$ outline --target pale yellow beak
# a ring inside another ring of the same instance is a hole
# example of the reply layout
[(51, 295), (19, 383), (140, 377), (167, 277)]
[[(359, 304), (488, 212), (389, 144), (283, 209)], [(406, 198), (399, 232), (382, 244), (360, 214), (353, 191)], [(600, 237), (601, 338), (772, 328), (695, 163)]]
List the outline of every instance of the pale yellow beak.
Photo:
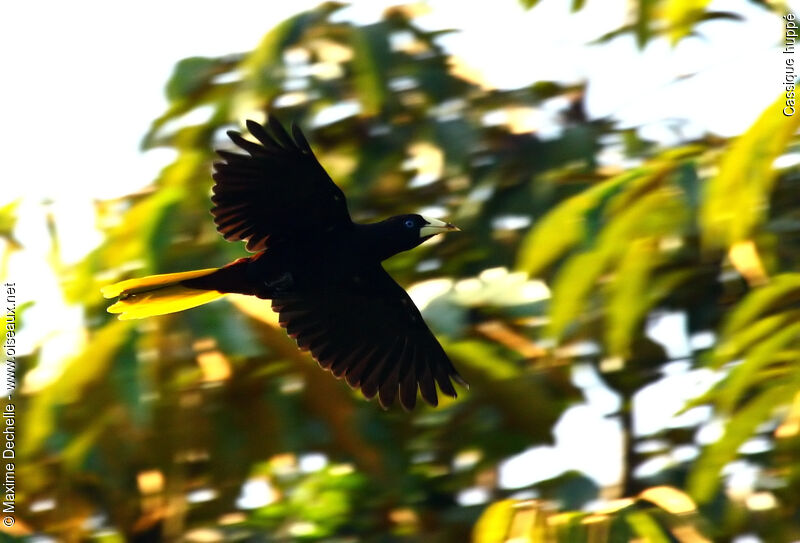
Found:
[(442, 233), (457, 231), (461, 230), (453, 224), (444, 222), (437, 219), (430, 218), (422, 216), (422, 218), (428, 223), (420, 229), (420, 237), (425, 237)]

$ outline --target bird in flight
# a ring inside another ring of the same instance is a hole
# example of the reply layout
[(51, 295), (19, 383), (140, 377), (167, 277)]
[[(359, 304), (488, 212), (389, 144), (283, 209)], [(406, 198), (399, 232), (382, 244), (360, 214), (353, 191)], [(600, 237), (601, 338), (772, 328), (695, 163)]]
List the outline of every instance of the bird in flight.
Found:
[(218, 231), (227, 241), (244, 241), (251, 257), (241, 258), (223, 267), (129, 279), (101, 289), (106, 298), (120, 297), (108, 310), (123, 319), (136, 319), (182, 311), (236, 292), (270, 300), (280, 324), (302, 349), (308, 350), (319, 365), (372, 399), (377, 395), (381, 406), (387, 409), (398, 398), (404, 410), (414, 409), (418, 390), (425, 401), (434, 406), (438, 403), (436, 384), (444, 395), (457, 397), (452, 381), (467, 387), (409, 296), (383, 269), (381, 261), (415, 247), (437, 234), (459, 230), (451, 224), (414, 214), (395, 216), (373, 224), (352, 222), (344, 195), (317, 160), (299, 127), (292, 125), (292, 137), (272, 115), (266, 127), (249, 120), (246, 126), (257, 142), (251, 141), (234, 131), (227, 132), (232, 141), (247, 154), (217, 150), (222, 160), (214, 164), (211, 212)]

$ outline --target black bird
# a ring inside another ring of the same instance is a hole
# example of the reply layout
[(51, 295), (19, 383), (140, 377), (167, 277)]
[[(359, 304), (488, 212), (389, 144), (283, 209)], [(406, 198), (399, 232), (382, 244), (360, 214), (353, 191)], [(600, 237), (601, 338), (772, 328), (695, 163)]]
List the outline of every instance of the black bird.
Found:
[(418, 388), (424, 400), (434, 406), (438, 403), (436, 383), (443, 394), (457, 397), (451, 380), (466, 386), (409, 296), (383, 269), (381, 261), (415, 247), (436, 234), (459, 230), (451, 224), (414, 214), (396, 216), (370, 225), (352, 222), (343, 193), (323, 169), (298, 126), (292, 125), (292, 138), (275, 118), (270, 116), (268, 128), (249, 120), (246, 126), (259, 143), (245, 139), (239, 132), (228, 131), (229, 138), (248, 155), (217, 150), (223, 161), (214, 163), (212, 212), (217, 229), (227, 241), (246, 241), (246, 249), (257, 254), (218, 268), (132, 279), (105, 287), (102, 292), (108, 298), (119, 296), (119, 301), (107, 309), (122, 319), (134, 319), (176, 312), (209, 302), (233, 292), (271, 300), (280, 322), (301, 349), (308, 349), (321, 366), (371, 399), (377, 395), (383, 408), (392, 405), (397, 395), (406, 411), (415, 407)]

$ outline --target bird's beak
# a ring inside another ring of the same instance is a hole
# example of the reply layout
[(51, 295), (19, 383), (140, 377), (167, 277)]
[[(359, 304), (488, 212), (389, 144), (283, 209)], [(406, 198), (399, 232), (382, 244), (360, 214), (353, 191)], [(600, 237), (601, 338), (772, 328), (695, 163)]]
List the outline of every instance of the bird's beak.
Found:
[(427, 224), (420, 229), (420, 237), (425, 237), (447, 232), (460, 231), (459, 228), (450, 223), (446, 223), (437, 219), (422, 217), (426, 222)]

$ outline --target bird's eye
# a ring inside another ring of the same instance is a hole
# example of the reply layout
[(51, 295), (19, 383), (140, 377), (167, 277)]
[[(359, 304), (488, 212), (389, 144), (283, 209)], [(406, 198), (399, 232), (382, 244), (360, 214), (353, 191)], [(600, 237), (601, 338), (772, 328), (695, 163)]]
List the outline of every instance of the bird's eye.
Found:
[(411, 219), (407, 219), (404, 223), (404, 225), (408, 228), (413, 228), (415, 224), (415, 222)]

